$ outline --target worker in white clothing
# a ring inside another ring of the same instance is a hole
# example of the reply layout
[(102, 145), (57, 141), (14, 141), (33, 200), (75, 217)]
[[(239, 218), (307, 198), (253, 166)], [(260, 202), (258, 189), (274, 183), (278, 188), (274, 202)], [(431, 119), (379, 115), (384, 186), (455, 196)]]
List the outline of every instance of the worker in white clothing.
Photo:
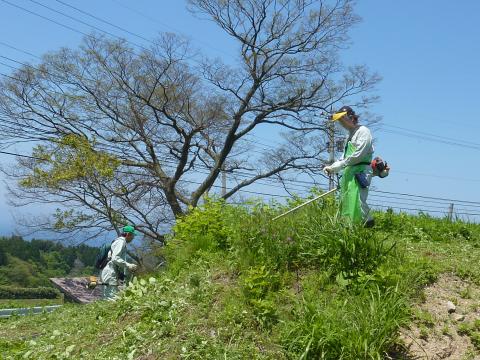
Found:
[(127, 254), (126, 247), (134, 238), (135, 234), (135, 230), (133, 226), (128, 225), (123, 227), (121, 236), (114, 240), (111, 246), (108, 256), (109, 261), (103, 269), (101, 273), (101, 280), (104, 285), (104, 298), (110, 300), (114, 300), (119, 291), (119, 287), (122, 281), (126, 278), (127, 272), (135, 272), (137, 268), (137, 265), (127, 262), (126, 256)]
[(345, 148), (343, 158), (324, 168), (324, 170), (328, 175), (344, 171), (340, 183), (341, 198), (340, 207), (341, 215), (349, 219), (353, 223), (363, 223), (366, 227), (370, 227), (374, 225), (367, 202), (368, 190), (372, 176), (372, 171), (371, 164), (374, 150), (371, 132), (366, 126), (359, 125), (358, 121), (358, 117), (350, 106), (343, 106), (341, 109), (332, 115), (332, 120), (337, 121), (350, 133)]

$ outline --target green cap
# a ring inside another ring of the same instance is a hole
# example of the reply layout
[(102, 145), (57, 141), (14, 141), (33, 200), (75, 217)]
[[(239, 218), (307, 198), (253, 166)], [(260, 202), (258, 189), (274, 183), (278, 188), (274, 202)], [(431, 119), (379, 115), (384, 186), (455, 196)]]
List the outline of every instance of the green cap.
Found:
[(136, 235), (135, 229), (134, 227), (130, 225), (125, 225), (127, 226), (124, 226), (122, 230), (124, 234), (125, 233), (133, 233), (131, 234)]

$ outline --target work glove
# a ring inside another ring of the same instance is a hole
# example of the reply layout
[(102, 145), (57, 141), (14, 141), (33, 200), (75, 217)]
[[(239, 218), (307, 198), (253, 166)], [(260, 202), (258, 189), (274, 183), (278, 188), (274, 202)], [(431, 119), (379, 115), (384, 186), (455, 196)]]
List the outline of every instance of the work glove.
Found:
[(127, 264), (127, 267), (130, 272), (135, 272), (137, 269), (137, 265), (135, 264)]
[(328, 166), (324, 167), (323, 171), (328, 175), (335, 174), (342, 170), (345, 166), (345, 164), (343, 160), (339, 160)]

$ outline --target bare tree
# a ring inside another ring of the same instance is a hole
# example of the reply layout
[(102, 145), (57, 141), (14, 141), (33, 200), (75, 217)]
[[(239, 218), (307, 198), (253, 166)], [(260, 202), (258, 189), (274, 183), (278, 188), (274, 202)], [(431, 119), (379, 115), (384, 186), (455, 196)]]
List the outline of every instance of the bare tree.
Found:
[[(213, 21), (239, 44), (239, 55), (236, 65), (227, 65), (218, 60), (198, 60), (187, 41), (171, 34), (162, 35), (150, 49), (137, 53), (123, 41), (114, 41), (98, 36), (87, 36), (78, 50), (65, 49), (46, 55), (39, 66), (25, 66), (0, 84), (0, 128), (6, 140), (14, 138), (40, 142), (33, 154), (35, 159), (19, 159), (19, 167), (7, 172), (19, 180), (19, 187), (10, 189), (19, 205), (34, 201), (62, 203), (64, 210), (56, 213), (54, 228), (60, 231), (72, 231), (84, 228), (112, 229), (124, 222), (135, 223), (141, 232), (153, 239), (162, 240), (161, 225), (186, 212), (187, 206), (197, 206), (202, 196), (213, 187), (221, 171), (241, 176), (236, 184), (222, 196), (226, 199), (259, 180), (274, 177), (281, 179), (292, 170), (316, 174), (324, 162), (326, 126), (318, 114), (327, 112), (341, 102), (365, 107), (376, 98), (368, 95), (380, 78), (361, 65), (344, 69), (339, 58), (339, 50), (348, 45), (348, 29), (359, 20), (354, 14), (350, 0), (327, 2), (315, 0), (189, 0), (189, 6), (192, 11)], [(253, 154), (250, 135), (262, 126), (283, 136), (283, 143), (259, 155)]]

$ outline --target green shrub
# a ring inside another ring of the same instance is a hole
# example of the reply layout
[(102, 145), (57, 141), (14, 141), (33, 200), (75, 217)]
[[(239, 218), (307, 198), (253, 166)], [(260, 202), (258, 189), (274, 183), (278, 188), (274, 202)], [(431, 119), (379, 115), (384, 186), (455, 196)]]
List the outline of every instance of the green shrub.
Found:
[(0, 286), (0, 299), (54, 299), (59, 297), (60, 295), (59, 291), (53, 288), (40, 287), (38, 288), (21, 288), (5, 286)]
[(242, 290), (247, 302), (252, 308), (256, 322), (262, 327), (266, 328), (270, 328), (278, 319), (275, 305), (273, 301), (267, 298), (270, 292), (278, 290), (280, 284), (278, 275), (273, 274), (263, 266), (248, 269), (241, 277), (241, 284)]
[(279, 285), (279, 279), (277, 275), (273, 274), (264, 266), (260, 266), (251, 268), (244, 273), (241, 277), (241, 285), (245, 296), (249, 299), (261, 299), (265, 298), (269, 290), (274, 290), (278, 289)]
[(193, 251), (199, 250), (216, 249), (226, 249), (228, 246), (229, 226), (224, 211), (227, 206), (221, 201), (207, 200), (205, 204), (196, 208), (191, 210), (187, 215), (177, 220), (173, 230), (174, 235), (176, 240), (187, 242), (193, 245)]
[(235, 221), (239, 221), (245, 212), (245, 209), (226, 204), (221, 200), (216, 201), (208, 199), (205, 204), (191, 210), (184, 216), (178, 219), (172, 230), (172, 234), (166, 242), (166, 246), (160, 249), (158, 255), (164, 257), (169, 268), (174, 273), (179, 273), (191, 261), (199, 257), (208, 257), (212, 254), (218, 252), (225, 252), (230, 250), (231, 237), (233, 236), (235, 226)]
[(269, 329), (278, 321), (278, 317), (277, 310), (275, 303), (271, 300), (265, 299), (250, 299), (249, 303), (252, 307), (255, 321), (259, 324), (261, 328)]

